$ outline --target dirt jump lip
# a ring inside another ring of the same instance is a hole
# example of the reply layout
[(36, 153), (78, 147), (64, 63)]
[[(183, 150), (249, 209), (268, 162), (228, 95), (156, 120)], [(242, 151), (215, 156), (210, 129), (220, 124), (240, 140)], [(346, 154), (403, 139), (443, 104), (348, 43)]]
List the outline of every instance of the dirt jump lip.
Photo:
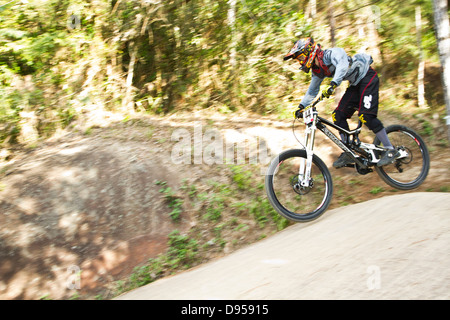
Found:
[(417, 192), (386, 197), (328, 211), (315, 222), (294, 225), (266, 239), (221, 258), (174, 276), (168, 277), (116, 297), (119, 300), (238, 300), (259, 299), (263, 300), (302, 299), (450, 299), (450, 193), (439, 193)]

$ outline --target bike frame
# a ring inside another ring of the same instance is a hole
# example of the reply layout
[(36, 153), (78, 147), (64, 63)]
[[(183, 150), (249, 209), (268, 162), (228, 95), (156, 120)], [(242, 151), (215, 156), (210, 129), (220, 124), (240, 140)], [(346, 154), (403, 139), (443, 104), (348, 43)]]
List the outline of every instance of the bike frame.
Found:
[[(361, 122), (356, 129), (351, 131), (346, 130), (327, 120), (319, 116), (317, 111), (315, 105), (323, 99), (321, 97), (303, 111), (303, 117), (306, 127), (304, 141), (304, 145), (307, 155), (307, 159), (301, 158), (300, 163), (298, 181), (302, 187), (310, 187), (311, 181), (311, 172), (315, 135), (317, 129), (324, 133), (328, 138), (351, 157), (355, 163), (355, 165), (359, 173), (368, 173), (372, 171), (370, 167), (377, 163), (379, 160), (374, 151), (380, 152), (387, 149), (359, 141), (358, 135), (363, 127)], [(338, 137), (327, 128), (327, 125), (337, 130), (341, 133), (345, 133), (351, 140), (348, 145), (344, 144)]]

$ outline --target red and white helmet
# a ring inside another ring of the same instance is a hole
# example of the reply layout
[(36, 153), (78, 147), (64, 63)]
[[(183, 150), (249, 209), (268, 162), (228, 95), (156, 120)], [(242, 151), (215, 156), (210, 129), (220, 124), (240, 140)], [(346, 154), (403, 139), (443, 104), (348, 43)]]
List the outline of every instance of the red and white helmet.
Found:
[(292, 59), (296, 59), (300, 63), (301, 67), (300, 69), (305, 72), (308, 73), (317, 54), (317, 52), (320, 47), (321, 46), (317, 45), (311, 37), (301, 39), (295, 42), (294, 46), (284, 58), (284, 60)]

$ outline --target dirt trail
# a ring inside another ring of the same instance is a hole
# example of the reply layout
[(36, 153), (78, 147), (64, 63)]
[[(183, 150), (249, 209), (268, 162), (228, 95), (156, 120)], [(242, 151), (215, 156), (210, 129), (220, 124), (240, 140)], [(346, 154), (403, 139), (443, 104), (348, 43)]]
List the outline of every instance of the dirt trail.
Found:
[[(174, 164), (173, 151), (179, 142), (173, 140), (174, 134), (185, 133), (192, 141), (191, 150), (195, 149), (195, 136), (197, 128), (201, 135), (207, 132), (219, 132), (227, 147), (250, 140), (250, 149), (257, 153), (261, 149), (252, 149), (259, 140), (268, 149), (267, 159), (287, 148), (296, 147), (297, 143), (292, 134), (290, 121), (278, 121), (268, 118), (231, 117), (221, 116), (204, 118), (194, 114), (190, 117), (160, 119), (152, 118), (131, 119), (110, 124), (101, 128), (91, 128), (82, 134), (69, 133), (54, 141), (49, 141), (34, 149), (19, 153), (7, 162), (1, 163), (0, 194), (0, 299), (38, 299), (44, 297), (55, 299), (66, 299), (76, 296), (92, 298), (99, 294), (104, 298), (110, 298), (113, 283), (129, 275), (134, 267), (163, 252), (167, 245), (167, 236), (174, 228), (183, 231), (192, 227), (191, 211), (187, 210), (180, 221), (175, 223), (168, 217), (170, 211), (156, 182), (165, 181), (170, 185), (181, 185), (183, 180), (220, 179), (220, 165), (201, 163), (196, 164), (194, 150), (189, 164)], [(450, 188), (450, 160), (448, 148), (434, 148), (429, 179), (417, 191), (444, 188)], [(389, 195), (389, 189), (374, 175), (364, 176), (364, 183), (359, 184), (359, 193), (348, 201), (352, 203)], [(354, 194), (353, 186), (345, 181), (361, 177), (349, 168), (339, 171), (332, 169), (338, 195), (331, 208), (347, 204), (339, 200), (339, 194)], [(338, 154), (338, 150), (318, 137), (316, 151), (328, 165)], [(373, 194), (367, 191), (379, 184), (385, 186), (385, 193)], [(203, 142), (202, 151), (215, 140), (211, 139)], [(80, 290), (75, 290), (81, 281)], [(259, 238), (255, 231), (254, 240)]]
[(294, 225), (263, 241), (233, 253), (228, 256), (175, 276), (160, 280), (122, 295), (117, 299), (126, 300), (133, 299), (198, 300), (255, 300), (364, 299), (450, 299), (450, 193), (411, 193), (386, 197), (332, 210), (314, 223)]

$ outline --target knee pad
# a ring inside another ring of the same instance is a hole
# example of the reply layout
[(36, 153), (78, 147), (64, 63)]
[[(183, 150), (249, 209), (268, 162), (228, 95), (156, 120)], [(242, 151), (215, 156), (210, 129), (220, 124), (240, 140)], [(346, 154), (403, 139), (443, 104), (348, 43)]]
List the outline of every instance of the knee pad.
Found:
[(332, 119), (335, 124), (344, 129), (349, 130), (349, 127), (347, 121), (347, 116), (344, 112), (337, 110), (335, 110), (332, 114)]
[(361, 114), (360, 113), (359, 118), (363, 124), (365, 124), (369, 129), (370, 130), (376, 134), (377, 132), (381, 131), (384, 127), (380, 120), (378, 119), (376, 115), (368, 114)]

